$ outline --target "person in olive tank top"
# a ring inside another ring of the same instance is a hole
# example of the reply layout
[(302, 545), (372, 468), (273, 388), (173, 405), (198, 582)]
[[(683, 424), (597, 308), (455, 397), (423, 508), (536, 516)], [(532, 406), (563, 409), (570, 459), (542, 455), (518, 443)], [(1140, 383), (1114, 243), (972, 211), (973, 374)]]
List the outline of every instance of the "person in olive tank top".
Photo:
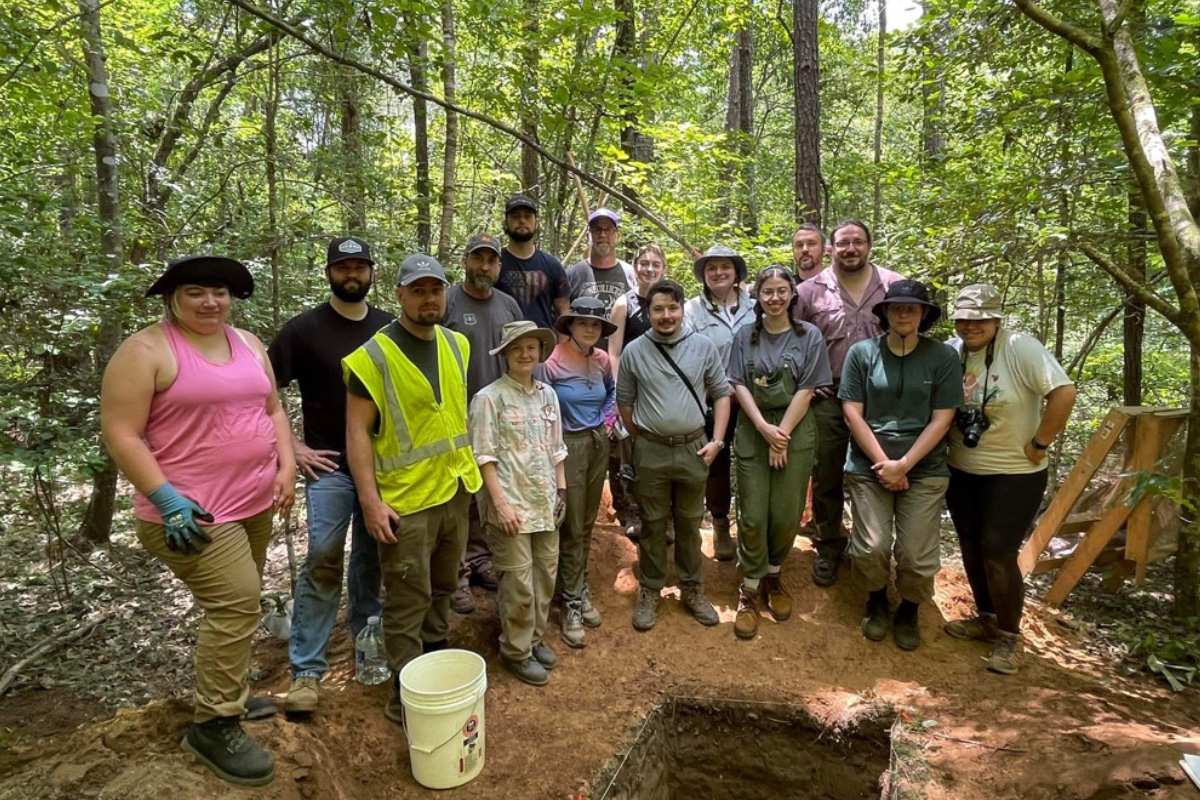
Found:
[(259, 624), (260, 579), (275, 512), (285, 517), (293, 504), (296, 473), (289, 422), (279, 401), (267, 352), (256, 336), (226, 324), (234, 297), (245, 299), (254, 291), (253, 277), (239, 261), (209, 255), (175, 259), (146, 293), (164, 297), (168, 319), (140, 330), (120, 345), (105, 371), (101, 393), (101, 436), (116, 465), (135, 487), (136, 532), (141, 545), (183, 580), (204, 612), (196, 636), (193, 723), (180, 746), (223, 779), (240, 785), (263, 786), (274, 778), (274, 758), (241, 730), (240, 718), (249, 712), (270, 712), (270, 701), (250, 700), (247, 680), (253, 635)]

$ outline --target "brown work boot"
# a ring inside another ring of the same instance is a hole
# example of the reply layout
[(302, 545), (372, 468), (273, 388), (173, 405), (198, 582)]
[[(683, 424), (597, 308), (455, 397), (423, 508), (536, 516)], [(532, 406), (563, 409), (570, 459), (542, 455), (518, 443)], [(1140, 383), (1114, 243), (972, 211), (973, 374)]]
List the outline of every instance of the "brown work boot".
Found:
[(790, 596), (783, 586), (779, 574), (768, 574), (761, 581), (760, 587), (763, 602), (767, 610), (778, 623), (788, 619), (792, 612), (791, 600)]
[(1024, 652), (1023, 637), (1018, 633), (1013, 633), (998, 631), (998, 639), (989, 658), (987, 669), (993, 672), (1008, 675), (1017, 674)]
[(758, 605), (759, 591), (749, 589), (743, 584), (739, 591), (739, 598), (734, 627), (734, 631), (737, 638), (747, 640), (755, 638), (759, 623), (759, 609)]
[(713, 528), (714, 556), (717, 561), (732, 561), (737, 553), (730, 532), (730, 521), (728, 517), (721, 517), (713, 516)]
[(293, 679), (285, 702), (285, 711), (290, 714), (301, 713), (311, 713), (317, 708), (319, 700), (319, 678), (312, 676), (302, 676)]
[(996, 642), (1000, 634), (997, 623), (997, 616), (993, 613), (982, 613), (975, 617), (952, 620), (945, 624), (944, 631), (953, 638), (991, 642)]

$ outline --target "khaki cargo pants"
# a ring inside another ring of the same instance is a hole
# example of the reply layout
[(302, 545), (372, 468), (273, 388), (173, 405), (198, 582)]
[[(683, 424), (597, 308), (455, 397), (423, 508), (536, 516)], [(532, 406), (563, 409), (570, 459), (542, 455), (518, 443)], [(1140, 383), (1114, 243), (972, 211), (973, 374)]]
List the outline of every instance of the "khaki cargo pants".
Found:
[(510, 662), (519, 662), (532, 657), (532, 647), (543, 640), (548, 620), (550, 602), (554, 592), (559, 553), (559, 533), (555, 530), (509, 536), (496, 526), (487, 524), (486, 532), (492, 550), (495, 568), (503, 572), (498, 592), (498, 612), (501, 620), (500, 655)]
[(194, 694), (194, 722), (201, 723), (216, 717), (235, 717), (244, 713), (249, 691), (246, 676), (250, 666), (252, 637), (260, 622), (261, 575), (272, 530), (272, 508), (246, 519), (203, 528), (212, 540), (199, 554), (184, 554), (167, 548), (163, 525), (140, 520), (136, 523), (136, 535), (145, 549), (168, 566), (176, 576), (185, 583), (204, 612), (197, 632), (194, 656), (196, 683)]

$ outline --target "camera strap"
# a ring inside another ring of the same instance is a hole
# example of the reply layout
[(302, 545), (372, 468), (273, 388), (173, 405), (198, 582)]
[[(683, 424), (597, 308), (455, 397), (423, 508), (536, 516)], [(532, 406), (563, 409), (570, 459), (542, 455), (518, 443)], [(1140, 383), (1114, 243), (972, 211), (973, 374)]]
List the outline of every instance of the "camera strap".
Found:
[[(987, 347), (985, 354), (985, 378), (983, 388), (982, 399), (980, 407), (981, 411), (986, 412), (987, 404), (989, 400), (988, 386), (990, 378), (990, 369), (994, 362), (995, 346), (995, 337), (992, 338)], [(970, 352), (966, 346), (965, 342), (963, 342), (961, 356), (962, 367), (965, 375), (968, 357)]]

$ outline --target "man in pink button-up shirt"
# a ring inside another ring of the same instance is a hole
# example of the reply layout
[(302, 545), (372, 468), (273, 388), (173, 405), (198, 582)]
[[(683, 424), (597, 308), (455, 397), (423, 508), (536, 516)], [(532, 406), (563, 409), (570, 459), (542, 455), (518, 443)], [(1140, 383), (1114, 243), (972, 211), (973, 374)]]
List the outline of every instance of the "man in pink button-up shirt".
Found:
[(839, 564), (847, 543), (847, 537), (843, 524), (843, 473), (850, 436), (836, 393), (847, 352), (853, 344), (883, 333), (871, 308), (884, 297), (888, 287), (903, 276), (870, 262), (871, 234), (866, 224), (857, 220), (845, 220), (832, 230), (832, 266), (799, 286), (795, 315), (819, 328), (826, 340), (833, 379), (833, 386), (817, 389), (812, 408), (818, 428), (818, 446), (812, 486), (813, 526), (809, 532), (818, 553), (813, 570), (813, 581), (819, 586), (831, 586), (836, 582)]

